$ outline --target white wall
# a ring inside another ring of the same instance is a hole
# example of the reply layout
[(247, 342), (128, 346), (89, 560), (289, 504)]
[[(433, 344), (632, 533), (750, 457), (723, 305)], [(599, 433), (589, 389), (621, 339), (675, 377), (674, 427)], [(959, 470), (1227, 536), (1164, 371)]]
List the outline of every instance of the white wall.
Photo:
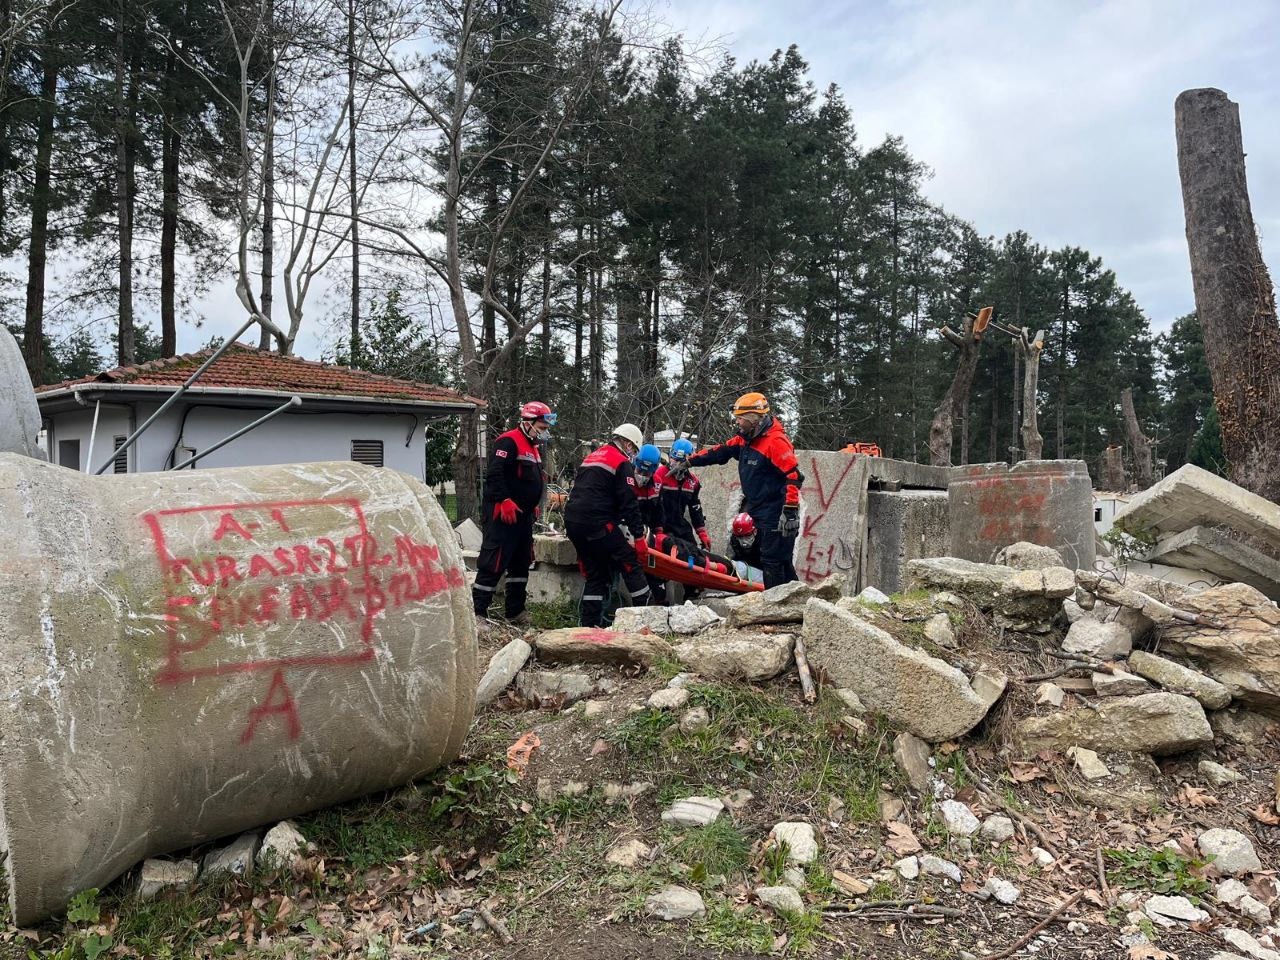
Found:
[[(382, 440), (384, 465), (423, 479), (426, 471), (423, 420), (404, 413), (286, 413), (255, 429), (199, 461), (193, 469), (351, 459), (351, 440)], [(268, 412), (200, 406), (191, 407), (183, 429), (183, 445), (201, 451)], [(145, 432), (131, 453), (129, 472), (164, 470), (186, 408), (179, 403)], [(85, 461), (93, 415), (91, 407), (58, 415), (53, 419), (52, 456), (56, 460), (60, 440), (80, 439), (82, 470), (90, 469)], [(130, 410), (102, 404), (93, 455), (95, 469), (112, 450), (112, 436), (129, 434)], [(138, 404), (136, 423), (142, 423), (159, 404)], [(187, 455), (179, 454), (179, 463)]]

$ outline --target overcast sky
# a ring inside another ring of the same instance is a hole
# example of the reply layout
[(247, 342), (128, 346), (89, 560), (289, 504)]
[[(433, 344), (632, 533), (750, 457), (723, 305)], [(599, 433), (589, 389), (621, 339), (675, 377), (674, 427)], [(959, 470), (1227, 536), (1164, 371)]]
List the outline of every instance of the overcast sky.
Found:
[[(827, 0), (653, 0), (652, 11), (695, 46), (712, 42), (744, 64), (794, 42), (811, 65), (810, 76), (819, 91), (834, 82), (843, 90), (864, 147), (892, 133), (903, 136), (911, 153), (934, 170), (926, 195), (988, 236), (1025, 228), (1044, 247), (1080, 246), (1101, 257), (1134, 294), (1158, 331), (1194, 307), (1176, 159), (1172, 106), (1179, 91), (1196, 86), (1219, 86), (1240, 104), (1253, 208), (1263, 240), (1263, 253), (1274, 269), (1280, 256), (1280, 3), (1244, 0), (1221, 6), (1183, 0), (1112, 3), (974, 0), (874, 2)], [(229, 334), (243, 317), (230, 283), (220, 284), (195, 306), (209, 319), (201, 331), (182, 325), (179, 349), (197, 349), (213, 333)], [(309, 320), (298, 343), (301, 355), (317, 358), (334, 334)]]

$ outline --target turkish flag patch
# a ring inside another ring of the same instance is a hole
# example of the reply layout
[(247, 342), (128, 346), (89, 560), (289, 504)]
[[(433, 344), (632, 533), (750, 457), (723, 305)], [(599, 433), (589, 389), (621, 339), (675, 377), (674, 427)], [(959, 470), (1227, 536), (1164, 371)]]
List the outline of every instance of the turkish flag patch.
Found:
[(497, 457), (506, 458), (508, 455), (508, 451), (501, 449), (494, 450)]

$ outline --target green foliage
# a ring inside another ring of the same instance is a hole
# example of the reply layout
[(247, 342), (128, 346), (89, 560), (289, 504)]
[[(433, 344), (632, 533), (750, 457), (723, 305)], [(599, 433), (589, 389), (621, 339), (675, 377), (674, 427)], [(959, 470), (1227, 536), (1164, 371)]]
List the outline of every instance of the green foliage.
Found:
[(687, 829), (672, 844), (671, 850), (679, 860), (696, 870), (701, 867), (705, 877), (724, 876), (734, 878), (745, 873), (751, 861), (751, 843), (738, 826), (728, 817), (722, 817), (707, 826)]
[(762, 954), (772, 951), (774, 935), (770, 925), (761, 915), (753, 911), (735, 909), (732, 903), (721, 898), (714, 898), (707, 904), (706, 917), (695, 927), (695, 938), (703, 945), (723, 951)]
[(100, 918), (100, 908), (97, 901), (98, 893), (98, 888), (90, 888), (76, 894), (70, 900), (67, 910), (67, 920), (73, 923), (97, 923)]
[(533, 626), (539, 630), (549, 630), (578, 626), (578, 612), (577, 605), (568, 601), (554, 602), (531, 602), (527, 608), (532, 619)]
[(1129, 523), (1122, 525), (1115, 525), (1101, 538), (1111, 549), (1113, 558), (1119, 563), (1124, 564), (1144, 558), (1154, 546), (1157, 538), (1154, 532), (1139, 524)]
[(1135, 851), (1116, 849), (1104, 849), (1104, 856), (1116, 866), (1107, 873), (1112, 882), (1122, 887), (1148, 889), (1158, 894), (1173, 895), (1186, 895), (1194, 901), (1208, 890), (1210, 885), (1201, 872), (1207, 865), (1206, 861), (1187, 857), (1167, 848), (1141, 848)]

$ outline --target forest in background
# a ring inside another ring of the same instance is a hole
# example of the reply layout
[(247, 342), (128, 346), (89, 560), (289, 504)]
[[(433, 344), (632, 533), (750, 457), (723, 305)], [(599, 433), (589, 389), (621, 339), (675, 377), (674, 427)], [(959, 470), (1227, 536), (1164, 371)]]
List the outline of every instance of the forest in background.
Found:
[[(1098, 476), (1103, 449), (1126, 442), (1119, 394), (1128, 387), (1161, 473), (1189, 461), (1220, 470), (1222, 455), (1196, 316), (1178, 317), (1162, 335), (1101, 259), (1076, 246), (1048, 249), (1022, 231), (995, 239), (926, 199), (928, 172), (899, 137), (866, 144), (857, 137), (857, 106), (814, 77), (795, 46), (750, 64), (690, 46), (618, 4), (562, 0), (0, 0), (0, 316), (21, 342), (34, 381), (47, 382), (174, 353), (193, 298), (232, 277), (245, 313), (261, 321), (261, 346), (291, 353), (304, 327), (332, 345), (330, 356), (368, 369), (448, 383), (490, 404), (486, 425), (462, 423), (452, 466), (462, 490), (475, 488), (476, 429), (498, 433), (523, 399), (543, 399), (561, 412), (556, 441), (566, 460), (620, 419), (722, 439), (731, 400), (749, 389), (770, 394), (800, 447), (831, 448), (852, 440), (876, 441), (887, 456), (927, 461), (931, 416), (952, 378), (957, 351), (938, 331), (990, 303), (1001, 324), (1045, 331), (1038, 394), (1044, 457), (1085, 459)], [(1009, 338), (989, 334), (982, 345), (966, 419), (956, 424), (953, 463), (1020, 459), (1020, 374)]]

